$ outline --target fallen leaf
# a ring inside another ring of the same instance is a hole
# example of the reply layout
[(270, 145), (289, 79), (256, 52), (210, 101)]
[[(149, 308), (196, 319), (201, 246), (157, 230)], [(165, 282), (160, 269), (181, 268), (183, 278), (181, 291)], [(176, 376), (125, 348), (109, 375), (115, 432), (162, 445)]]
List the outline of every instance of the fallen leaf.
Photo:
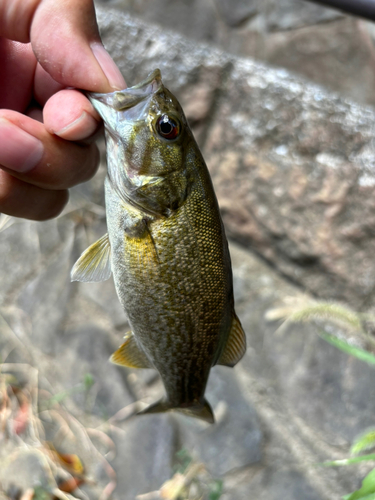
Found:
[(85, 482), (82, 478), (71, 477), (71, 478), (62, 481), (58, 483), (58, 486), (60, 490), (67, 493), (71, 493), (77, 488)]

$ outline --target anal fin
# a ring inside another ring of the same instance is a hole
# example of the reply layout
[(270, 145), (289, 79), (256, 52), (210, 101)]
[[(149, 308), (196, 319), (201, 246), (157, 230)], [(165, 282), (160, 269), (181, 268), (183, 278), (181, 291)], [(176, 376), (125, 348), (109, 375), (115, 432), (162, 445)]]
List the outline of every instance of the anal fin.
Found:
[(111, 261), (110, 263), (111, 250), (108, 236), (108, 232), (106, 234), (85, 250), (72, 268), (71, 275), (71, 281), (90, 282), (95, 282), (104, 281), (110, 278), (111, 274)]
[(137, 344), (133, 334), (130, 330), (124, 337), (125, 341), (114, 353), (111, 357), (110, 361), (115, 364), (131, 368), (154, 368), (150, 362), (146, 355), (140, 348)]
[(233, 312), (232, 324), (228, 339), (223, 351), (217, 363), (217, 364), (232, 367), (236, 365), (244, 355), (246, 351), (246, 336), (242, 328), (240, 321), (235, 313)]

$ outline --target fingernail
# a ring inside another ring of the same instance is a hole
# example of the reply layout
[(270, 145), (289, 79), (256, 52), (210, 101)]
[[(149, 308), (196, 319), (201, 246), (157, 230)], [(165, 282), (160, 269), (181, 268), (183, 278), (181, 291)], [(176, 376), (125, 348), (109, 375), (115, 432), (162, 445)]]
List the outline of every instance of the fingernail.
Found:
[(102, 69), (110, 84), (114, 90), (121, 90), (126, 88), (126, 83), (120, 71), (115, 63), (111, 57), (105, 49), (100, 43), (93, 43), (91, 46), (92, 51)]
[(0, 152), (0, 165), (16, 172), (23, 173), (27, 172), (35, 168), (42, 158), (44, 151), (44, 147), (41, 141), (29, 134), (12, 123), (5, 119), (0, 119), (0, 141), (1, 145)]
[(75, 120), (58, 131), (54, 131), (55, 135), (57, 135), (62, 138), (66, 140), (72, 140), (76, 141), (85, 139), (91, 136), (99, 126), (99, 122), (97, 121), (84, 110), (81, 115)]

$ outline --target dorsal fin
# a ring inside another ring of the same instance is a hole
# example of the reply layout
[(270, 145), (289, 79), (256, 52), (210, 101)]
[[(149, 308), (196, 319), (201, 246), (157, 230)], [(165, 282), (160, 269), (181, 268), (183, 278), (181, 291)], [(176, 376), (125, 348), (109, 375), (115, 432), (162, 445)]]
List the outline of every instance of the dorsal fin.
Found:
[(131, 368), (153, 368), (153, 367), (143, 350), (137, 345), (134, 335), (131, 331), (126, 333), (124, 338), (125, 342), (111, 355), (110, 361), (115, 364)]
[(246, 336), (242, 328), (240, 321), (235, 313), (233, 312), (232, 324), (228, 339), (224, 349), (217, 363), (217, 364), (232, 367), (236, 365), (244, 355), (246, 351)]
[(110, 278), (111, 274), (111, 264), (110, 260), (111, 250), (108, 236), (108, 232), (106, 234), (85, 250), (72, 268), (71, 275), (71, 281), (90, 282), (95, 282), (104, 281)]

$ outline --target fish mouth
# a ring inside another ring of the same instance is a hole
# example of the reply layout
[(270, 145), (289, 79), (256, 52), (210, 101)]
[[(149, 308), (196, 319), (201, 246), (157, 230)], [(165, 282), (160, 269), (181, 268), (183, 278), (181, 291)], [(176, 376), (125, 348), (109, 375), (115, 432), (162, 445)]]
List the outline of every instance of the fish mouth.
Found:
[(117, 111), (123, 111), (133, 107), (153, 94), (163, 86), (160, 69), (155, 69), (141, 82), (133, 86), (120, 91), (115, 91), (111, 93), (94, 93), (88, 92), (87, 95), (91, 101), (98, 101), (111, 107)]

